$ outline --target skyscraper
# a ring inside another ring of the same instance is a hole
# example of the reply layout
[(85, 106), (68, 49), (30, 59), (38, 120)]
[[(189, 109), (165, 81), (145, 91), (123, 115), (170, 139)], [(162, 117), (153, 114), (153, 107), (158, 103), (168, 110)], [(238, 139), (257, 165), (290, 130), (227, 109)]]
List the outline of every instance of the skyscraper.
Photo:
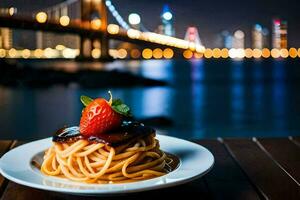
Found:
[(260, 49), (265, 48), (269, 46), (268, 43), (268, 37), (269, 33), (268, 29), (264, 27), (259, 24), (255, 24), (253, 27), (252, 32), (252, 48), (255, 49)]
[(175, 36), (175, 31), (173, 25), (173, 16), (168, 5), (164, 5), (163, 10), (161, 15), (162, 23), (162, 34), (164, 34), (170, 36)]
[(221, 32), (219, 36), (220, 36), (220, 40), (221, 44), (220, 47), (223, 48), (228, 48), (228, 49), (232, 48), (233, 44), (233, 36), (228, 32), (230, 31), (225, 30)]
[(195, 27), (188, 27), (187, 32), (186, 30), (185, 38), (183, 38), (187, 41), (193, 42), (197, 45), (202, 45), (202, 44), (198, 31), (199, 30)]
[(273, 48), (281, 49), (282, 48), (287, 48), (287, 21), (279, 19), (274, 19), (273, 22), (273, 31), (272, 44)]
[(239, 30), (238, 30), (234, 32), (233, 39), (233, 48), (239, 49), (243, 49), (245, 46), (245, 33), (243, 31)]
[(262, 49), (264, 45), (263, 42), (263, 29), (261, 25), (259, 24), (255, 24), (252, 30), (252, 48), (255, 49), (255, 48), (258, 49)]
[(270, 47), (269, 34), (269, 30), (265, 27), (264, 26), (262, 30), (263, 42), (263, 48), (269, 48)]
[(7, 49), (8, 49), (12, 48), (12, 41), (13, 43), (12, 34), (12, 30), (8, 28), (0, 28), (0, 48)]
[[(12, 48), (13, 40), (13, 34), (11, 29), (7, 28), (1, 28), (0, 26), (0, 48), (8, 49)], [(11, 8), (0, 8), (0, 14), (2, 15), (9, 16), (13, 16), (17, 11), (17, 9), (13, 7), (9, 7)]]

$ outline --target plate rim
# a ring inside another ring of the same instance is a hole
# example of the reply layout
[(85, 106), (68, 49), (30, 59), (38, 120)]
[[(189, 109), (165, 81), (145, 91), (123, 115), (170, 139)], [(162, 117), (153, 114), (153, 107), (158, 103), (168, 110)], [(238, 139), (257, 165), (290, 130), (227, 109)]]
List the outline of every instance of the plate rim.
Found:
[[(62, 193), (67, 193), (77, 195), (105, 195), (122, 194), (140, 192), (170, 187), (184, 184), (188, 182), (192, 181), (201, 177), (208, 173), (213, 167), (215, 163), (215, 159), (212, 153), (205, 147), (195, 142), (175, 137), (160, 134), (156, 134), (156, 137), (162, 138), (164, 138), (168, 140), (173, 139), (177, 140), (181, 142), (190, 143), (193, 145), (196, 145), (207, 153), (207, 154), (212, 160), (209, 168), (198, 174), (181, 180), (178, 180), (161, 184), (149, 185), (142, 187), (128, 188), (125, 190), (108, 190), (106, 191), (94, 189), (79, 189), (50, 186), (39, 184), (40, 183), (31, 182), (17, 178), (5, 172), (2, 168), (3, 157), (7, 156), (10, 152), (19, 148), (25, 148), (25, 146), (29, 146), (35, 143), (41, 142), (45, 140), (51, 140), (51, 137), (46, 138), (33, 141), (19, 146), (10, 150), (0, 157), (0, 173), (7, 179), (16, 183), (20, 184), (24, 186), (31, 187), (37, 189)], [(137, 182), (129, 183), (111, 184), (111, 186), (115, 185), (116, 186), (124, 186), (139, 183)], [(150, 179), (138, 182), (153, 181), (158, 180), (169, 174), (163, 176)], [(178, 167), (173, 171), (168, 174), (175, 173), (179, 170), (182, 163), (180, 156), (176, 155), (180, 158), (180, 163)], [(85, 184), (88, 186), (98, 185), (96, 184)], [(32, 160), (32, 157), (40, 152), (36, 152), (35, 155), (30, 155)], [(51, 177), (46, 176), (47, 179), (51, 179)], [(72, 184), (71, 181), (67, 184)], [(85, 183), (79, 183), (80, 185)]]

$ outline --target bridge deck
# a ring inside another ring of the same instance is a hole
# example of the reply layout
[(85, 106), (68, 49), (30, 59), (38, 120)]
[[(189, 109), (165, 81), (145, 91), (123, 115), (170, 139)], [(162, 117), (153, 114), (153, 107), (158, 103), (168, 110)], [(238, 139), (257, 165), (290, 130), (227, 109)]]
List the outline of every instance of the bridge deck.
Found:
[(78, 20), (71, 21), (68, 26), (61, 26), (58, 21), (52, 20), (47, 21), (47, 23), (39, 23), (35, 20), (31, 19), (16, 17), (0, 16), (0, 27), (5, 27), (9, 28), (29, 30), (40, 31), (50, 32), (62, 34), (73, 34), (82, 36), (90, 38), (100, 38), (100, 36), (106, 32), (108, 39), (112, 39), (139, 45), (144, 46), (151, 48), (165, 48), (169, 47), (175, 50), (183, 51), (184, 49), (172, 46), (155, 43), (149, 41), (143, 40), (136, 38), (132, 38), (128, 37), (127, 32), (121, 28), (118, 34), (111, 34), (105, 30), (106, 31), (92, 29), (89, 22), (82, 22)]

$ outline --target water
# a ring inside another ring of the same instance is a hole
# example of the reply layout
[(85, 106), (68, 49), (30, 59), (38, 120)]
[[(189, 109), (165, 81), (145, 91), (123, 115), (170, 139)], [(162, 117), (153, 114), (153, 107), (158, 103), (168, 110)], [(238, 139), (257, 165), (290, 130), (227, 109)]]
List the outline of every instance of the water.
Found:
[[(187, 139), (196, 138), (241, 137), (259, 136), (264, 137), (274, 137), (294, 135), (300, 135), (300, 71), (299, 60), (243, 60), (239, 61), (227, 60), (210, 60), (186, 61), (182, 60), (162, 61), (158, 60), (142, 61), (120, 61), (108, 64), (101, 64), (100, 67), (108, 70), (112, 69), (127, 70), (131, 72), (155, 79), (168, 81), (169, 86), (151, 87), (112, 88), (113, 95), (122, 99), (131, 107), (134, 114), (137, 118), (144, 118), (156, 116), (164, 116), (170, 118), (173, 122), (173, 126), (159, 127), (159, 132), (165, 134)], [(82, 106), (78, 98), (83, 94), (94, 97), (101, 96), (107, 96), (107, 89), (83, 89), (73, 84), (68, 86), (53, 86), (45, 89), (15, 88), (0, 87), (0, 121), (1, 139), (36, 139), (50, 136), (57, 129), (65, 125), (75, 125), (79, 122)], [(59, 63), (55, 66), (78, 67), (78, 63)], [(33, 64), (41, 67), (49, 64), (38, 62)]]

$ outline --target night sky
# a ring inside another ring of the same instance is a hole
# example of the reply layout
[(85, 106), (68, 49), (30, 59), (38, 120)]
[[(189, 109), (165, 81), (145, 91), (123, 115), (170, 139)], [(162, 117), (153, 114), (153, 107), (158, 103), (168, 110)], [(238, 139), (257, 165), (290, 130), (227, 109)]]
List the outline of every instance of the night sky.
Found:
[[(250, 0), (246, 1), (236, 0), (216, 0), (212, 1), (196, 0), (140, 0), (136, 1), (130, 0), (114, 0), (113, 2), (117, 9), (123, 17), (127, 19), (129, 12), (136, 12), (142, 15), (142, 22), (147, 29), (154, 31), (160, 22), (160, 14), (164, 3), (169, 4), (175, 18), (175, 28), (177, 37), (183, 37), (187, 27), (192, 25), (198, 27), (201, 39), (205, 46), (212, 47), (216, 45), (215, 40), (219, 32), (223, 30), (228, 30), (231, 32), (240, 29), (246, 32), (246, 46), (250, 46), (251, 30), (254, 23), (259, 23), (267, 27), (270, 31), (272, 18), (277, 17), (282, 17), (288, 21), (288, 43), (289, 47), (300, 47), (300, 22), (300, 2), (296, 0), (287, 0), (283, 1), (277, 0)], [(63, 1), (59, 0), (1, 0), (0, 5), (2, 7), (16, 6), (20, 11), (30, 11), (56, 4)]]

